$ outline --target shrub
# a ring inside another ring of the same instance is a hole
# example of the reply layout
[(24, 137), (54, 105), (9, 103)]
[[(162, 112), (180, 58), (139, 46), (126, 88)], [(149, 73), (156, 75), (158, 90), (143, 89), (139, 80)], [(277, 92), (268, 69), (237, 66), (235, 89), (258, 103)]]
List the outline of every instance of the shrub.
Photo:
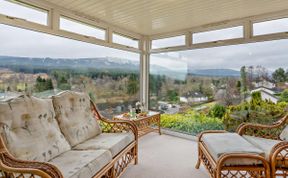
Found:
[(285, 102), (280, 102), (276, 104), (272, 102), (269, 102), (256, 99), (252, 102), (248, 103), (249, 102), (244, 102), (240, 104), (235, 106), (231, 106), (226, 109), (226, 113), (223, 118), (223, 122), (225, 129), (226, 130), (231, 131), (235, 131), (240, 124), (244, 122), (254, 123), (265, 124), (270, 124), (276, 121), (286, 113), (285, 108), (287, 107), (287, 103)]
[(213, 117), (222, 118), (224, 115), (226, 111), (226, 110), (225, 106), (217, 104), (216, 104), (210, 109), (209, 114), (209, 116)]
[(190, 110), (186, 112), (181, 114), (162, 114), (161, 117), (161, 126), (164, 128), (168, 128), (177, 131), (184, 132), (190, 134), (195, 135), (205, 130), (221, 130), (223, 129), (223, 125), (221, 120), (220, 119), (206, 116), (203, 114), (197, 113), (192, 110)]
[(280, 100), (278, 101), (283, 102), (288, 102), (288, 89), (287, 89), (283, 91), (280, 96)]

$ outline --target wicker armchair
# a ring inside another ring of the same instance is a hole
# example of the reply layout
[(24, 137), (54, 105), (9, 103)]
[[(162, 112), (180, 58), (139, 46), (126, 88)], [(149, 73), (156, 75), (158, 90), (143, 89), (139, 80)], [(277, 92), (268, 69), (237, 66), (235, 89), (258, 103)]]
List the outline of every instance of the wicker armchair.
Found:
[[(134, 160), (134, 163), (137, 164), (138, 160), (138, 133), (137, 128), (132, 122), (126, 121), (114, 121), (106, 119), (100, 115), (94, 103), (90, 101), (91, 105), (91, 109), (94, 117), (100, 124), (103, 133), (113, 133), (128, 132), (134, 134), (134, 141), (132, 142), (116, 155), (112, 160), (99, 171), (92, 177), (99, 178), (97, 177), (114, 178), (119, 177), (130, 163)], [(9, 151), (6, 145), (5, 137), (0, 136), (0, 177), (14, 178), (21, 178), (28, 177), (32, 178), (36, 177), (51, 178), (63, 178), (63, 172), (52, 163), (37, 161), (26, 161), (17, 159), (9, 153)], [(6, 129), (5, 123), (1, 123), (1, 130)]]
[(287, 129), (288, 115), (287, 115), (282, 118), (276, 122), (271, 125), (251, 124), (243, 124), (238, 127), (237, 132), (239, 135), (243, 136), (247, 135), (260, 138), (267, 139), (267, 141), (272, 139), (273, 140), (277, 141), (273, 146), (267, 158), (270, 164), (271, 170), (271, 177), (287, 177), (288, 175), (288, 147), (287, 136), (286, 134), (286, 139), (282, 137), (285, 137), (285, 130)]

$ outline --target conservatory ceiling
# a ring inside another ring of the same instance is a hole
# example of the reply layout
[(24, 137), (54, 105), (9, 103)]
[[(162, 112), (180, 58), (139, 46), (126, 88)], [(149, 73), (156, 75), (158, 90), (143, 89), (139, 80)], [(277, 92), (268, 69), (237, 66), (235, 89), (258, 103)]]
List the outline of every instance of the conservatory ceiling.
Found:
[(130, 31), (145, 35), (151, 35), (160, 34), (182, 30), (201, 26), (229, 20), (233, 19), (237, 19), (275, 12), (282, 11), (288, 9), (288, 0), (41, 0), (41, 1), (54, 4), (59, 7), (71, 10), (79, 15), (93, 18), (121, 28)]

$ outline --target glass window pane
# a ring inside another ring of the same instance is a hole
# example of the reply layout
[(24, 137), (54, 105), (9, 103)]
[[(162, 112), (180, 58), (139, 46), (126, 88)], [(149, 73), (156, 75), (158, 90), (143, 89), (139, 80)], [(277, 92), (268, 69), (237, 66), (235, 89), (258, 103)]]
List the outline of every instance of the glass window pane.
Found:
[(134, 40), (130, 38), (128, 38), (124, 36), (113, 33), (113, 43), (121, 44), (127, 46), (133, 47), (135, 48), (139, 48), (139, 42), (138, 40)]
[(243, 38), (243, 26), (239, 26), (237, 27), (227, 28), (223, 29), (210, 31), (204, 32), (194, 33), (193, 36), (193, 43), (195, 44), (199, 43), (210, 42), (214, 41), (232, 39), (239, 38)]
[(87, 24), (82, 23), (74, 20), (62, 17), (60, 19), (60, 29), (76, 33), (80, 34), (97, 38), (103, 40), (105, 40), (105, 37), (106, 31), (102, 29), (91, 26)]
[(205, 130), (217, 130), (225, 129), (232, 132), (243, 122), (248, 122), (264, 124), (270, 124), (282, 117), (287, 113), (284, 108), (288, 108), (287, 92), (288, 94), (288, 56), (287, 52), (288, 48), (288, 40), (282, 40), (227, 46), (202, 49), (197, 49), (179, 52), (173, 52), (157, 54), (152, 54), (150, 58), (150, 74), (149, 83), (150, 93), (149, 108), (162, 112), (161, 119), (161, 126), (167, 129), (192, 135), (196, 135)]
[(185, 45), (185, 37), (183, 34), (182, 36), (178, 36), (166, 38), (154, 40), (152, 40), (152, 49), (164, 48), (168, 47), (179, 46)]
[(135, 106), (135, 104), (139, 99), (139, 78), (140, 58), (139, 54), (99, 46), (87, 43), (22, 29), (17, 28), (5, 25), (0, 25), (0, 39), (6, 41), (6, 43), (0, 43), (0, 100), (4, 99), (25, 93), (31, 93), (36, 96), (41, 97), (46, 97), (57, 93), (64, 90), (73, 90), (87, 93), (96, 104), (102, 114), (109, 118), (116, 114), (127, 112), (129, 105)]
[(255, 36), (260, 35), (276, 33), (283, 32), (287, 32), (288, 30), (288, 18), (282, 18), (284, 19), (280, 19), (268, 21), (258, 23), (254, 23), (253, 26), (253, 33)]
[(0, 3), (0, 13), (5, 15), (23, 19), (33, 22), (38, 23), (43, 25), (47, 25), (47, 11), (43, 10), (33, 7), (28, 6), (23, 4), (10, 2), (6, 0), (1, 0)]

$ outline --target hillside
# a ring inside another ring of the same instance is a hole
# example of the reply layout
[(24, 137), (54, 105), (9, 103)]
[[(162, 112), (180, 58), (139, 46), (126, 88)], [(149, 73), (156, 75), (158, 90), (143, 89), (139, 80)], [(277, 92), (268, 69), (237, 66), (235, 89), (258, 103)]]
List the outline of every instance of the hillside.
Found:
[[(116, 70), (121, 71), (129, 72), (130, 71), (139, 71), (139, 62), (126, 59), (118, 58), (107, 57), (83, 58), (73, 58), (75, 59), (67, 58), (32, 58), (24, 57), (4, 56), (0, 56), (0, 67), (4, 68), (8, 68), (17, 72), (24, 72), (33, 73), (46, 72), (52, 69), (75, 69), (79, 70), (88, 69), (97, 69), (103, 71), (111, 70), (116, 71)], [(194, 70), (189, 68), (188, 70), (189, 75), (202, 76), (230, 77), (240, 77), (240, 72), (235, 70), (229, 69), (200, 69)], [(150, 70), (151, 74), (158, 75), (165, 75), (176, 79), (185, 80), (188, 71), (178, 71), (158, 65), (154, 64), (150, 66)]]
[(200, 69), (198, 70), (190, 70), (189, 73), (190, 75), (203, 76), (209, 76), (226, 77), (240, 77), (240, 72), (235, 70), (229, 69)]
[(69, 59), (61, 58), (57, 59), (53, 58), (34, 58), (20, 57), (4, 56), (0, 56), (0, 67), (6, 67), (8, 68), (20, 66), (22, 67), (45, 68), (69, 69), (84, 68), (106, 69), (133, 70), (138, 70), (139, 66), (139, 64), (140, 63), (129, 60), (125, 60), (116, 58), (108, 58), (110, 57), (102, 58), (85, 58)]

